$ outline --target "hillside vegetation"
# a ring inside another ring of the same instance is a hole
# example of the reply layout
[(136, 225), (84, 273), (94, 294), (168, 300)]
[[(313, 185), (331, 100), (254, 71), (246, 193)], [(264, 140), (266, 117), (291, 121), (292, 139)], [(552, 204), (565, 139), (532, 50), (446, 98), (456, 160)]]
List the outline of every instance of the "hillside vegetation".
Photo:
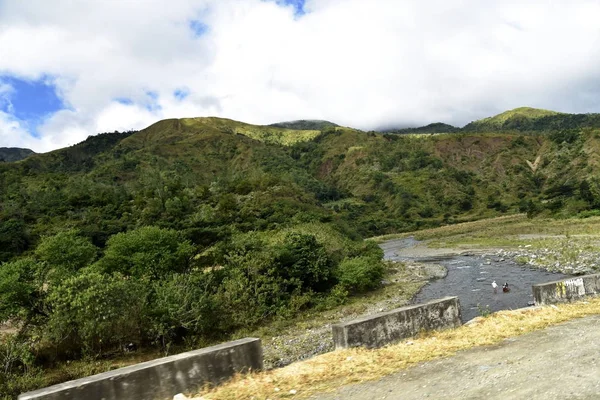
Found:
[(522, 132), (531, 131), (539, 132), (556, 131), (572, 129), (580, 129), (586, 127), (600, 127), (600, 114), (569, 114), (540, 109), (525, 107), (510, 110), (495, 116), (472, 122), (462, 128), (462, 132), (487, 132), (510, 131), (518, 131)]
[(0, 147), (0, 162), (12, 162), (21, 160), (35, 153), (31, 149), (17, 148)]
[(122, 353), (125, 344), (168, 351), (173, 345), (192, 346), (218, 341), (273, 320), (289, 318), (304, 310), (332, 308), (379, 285), (383, 273), (382, 252), (373, 242), (361, 240), (370, 236), (414, 230), (518, 212), (553, 217), (595, 215), (600, 207), (599, 153), (600, 134), (595, 115), (544, 114), (530, 113), (524, 126), (551, 126), (538, 123), (547, 118), (559, 118), (568, 129), (518, 129), (419, 135), (380, 134), (336, 126), (310, 130), (257, 126), (219, 118), (166, 119), (138, 132), (115, 132), (93, 136), (78, 145), (44, 154), (36, 154), (18, 162), (0, 164), (0, 322), (7, 321), (19, 334), (0, 339), (0, 354), (13, 354), (10, 359), (0, 357), (0, 393), (13, 393), (45, 383), (43, 370), (67, 359), (110, 357)]
[(291, 129), (302, 130), (322, 130), (333, 127), (339, 126), (329, 121), (319, 120), (297, 120), (293, 121), (281, 122), (269, 125), (269, 126), (274, 127)]
[(428, 133), (448, 133), (459, 132), (460, 128), (444, 123), (439, 122), (437, 123), (433, 123), (420, 127), (398, 128), (392, 128), (380, 130), (380, 132), (385, 133), (410, 134), (411, 133), (417, 134)]

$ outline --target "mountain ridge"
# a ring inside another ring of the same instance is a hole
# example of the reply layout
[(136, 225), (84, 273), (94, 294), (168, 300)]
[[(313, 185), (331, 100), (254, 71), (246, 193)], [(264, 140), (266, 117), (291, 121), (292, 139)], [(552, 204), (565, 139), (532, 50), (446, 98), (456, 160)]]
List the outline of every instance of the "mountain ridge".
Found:
[(0, 162), (12, 162), (19, 161), (26, 158), (33, 154), (37, 154), (33, 150), (25, 148), (11, 147), (0, 147)]
[[(0, 163), (0, 320), (23, 320), (21, 336), (27, 346), (36, 338), (35, 356), (78, 358), (88, 349), (96, 355), (119, 353), (124, 341), (155, 348), (170, 343), (221, 339), (305, 311), (330, 308), (381, 284), (384, 270), (381, 249), (364, 238), (519, 213), (555, 217), (600, 215), (600, 127), (593, 126), (595, 116), (576, 117), (560, 114), (527, 119), (515, 128), (495, 131), (403, 135), (362, 131), (338, 126), (313, 131), (254, 125), (215, 117), (162, 120), (140, 131), (106, 133), (92, 136), (77, 145), (41, 154), (34, 154), (18, 162)], [(95, 308), (109, 309), (112, 316), (99, 324)], [(0, 392), (5, 381), (0, 372)]]

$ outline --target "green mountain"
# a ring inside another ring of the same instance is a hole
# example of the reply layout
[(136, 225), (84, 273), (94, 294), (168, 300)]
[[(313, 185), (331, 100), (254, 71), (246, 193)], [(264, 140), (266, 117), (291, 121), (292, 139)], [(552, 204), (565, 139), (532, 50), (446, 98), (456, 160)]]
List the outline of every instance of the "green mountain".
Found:
[(433, 123), (421, 127), (401, 128), (391, 128), (387, 129), (379, 130), (379, 132), (386, 133), (409, 134), (434, 133), (451, 133), (460, 131), (460, 128), (447, 124), (439, 122)]
[[(193, 231), (191, 220), (198, 207), (209, 204), (215, 214), (221, 197), (231, 198), (233, 210), (229, 219), (211, 219), (210, 230), (239, 229), (243, 231), (273, 229), (291, 223), (299, 212), (311, 210), (312, 219), (334, 220), (366, 236), (489, 216), (501, 212), (524, 210), (529, 200), (547, 204), (550, 199), (546, 193), (552, 185), (566, 185), (574, 195), (583, 181), (593, 181), (597, 160), (595, 114), (580, 116), (533, 109), (517, 109), (470, 124), (487, 132), (523, 116), (537, 122), (553, 117), (590, 125), (579, 129), (549, 129), (533, 134), (464, 132), (457, 135), (409, 136), (367, 133), (349, 128), (329, 127), (322, 130), (300, 130), (269, 126), (257, 126), (220, 118), (197, 118), (161, 121), (139, 132), (110, 133), (93, 136), (80, 144), (45, 154), (35, 154), (18, 163), (4, 163), (0, 169), (0, 197), (3, 221), (14, 217), (26, 224), (29, 241), (33, 246), (43, 236), (64, 228), (78, 227), (100, 247), (110, 235), (141, 225), (155, 224), (185, 231)], [(450, 127), (442, 124), (431, 124), (432, 132)], [(179, 204), (177, 214), (169, 207), (174, 200)], [(535, 171), (528, 166), (540, 157)], [(573, 200), (566, 196), (561, 202), (568, 205)]]
[(484, 132), (517, 131), (526, 132), (530, 131), (543, 132), (570, 129), (579, 129), (587, 127), (600, 127), (600, 114), (569, 114), (546, 110), (526, 107), (521, 107), (501, 113), (495, 116), (472, 122), (467, 125), (461, 130), (467, 132)]
[(494, 125), (501, 126), (509, 120), (517, 118), (533, 119), (537, 119), (543, 117), (559, 115), (564, 114), (557, 112), (543, 109), (539, 109), (528, 107), (521, 107), (506, 111), (495, 116), (489, 117), (476, 122), (482, 124), (489, 124)]
[(0, 147), (0, 162), (12, 162), (21, 160), (33, 154), (35, 154), (32, 150), (23, 148), (16, 148)]
[(324, 130), (327, 128), (331, 128), (340, 126), (331, 122), (322, 120), (297, 120), (293, 121), (281, 122), (269, 125), (269, 126), (274, 127), (291, 129), (300, 130)]
[[(383, 269), (380, 249), (364, 237), (521, 212), (555, 216), (588, 215), (600, 212), (600, 136), (596, 114), (577, 115), (525, 110), (480, 121), (481, 132), (400, 135), (369, 132), (336, 126), (305, 130), (278, 126), (257, 126), (220, 118), (164, 119), (141, 131), (103, 133), (71, 147), (0, 164), (0, 321), (21, 320), (23, 345), (33, 356), (26, 362), (51, 363), (53, 359), (110, 354), (129, 342), (158, 347), (190, 340), (207, 341), (218, 340), (278, 318), (287, 318), (304, 309), (331, 307), (380, 284)], [(0, 393), (15, 376), (5, 370), (0, 375)], [(517, 117), (525, 119), (512, 130), (506, 125)]]

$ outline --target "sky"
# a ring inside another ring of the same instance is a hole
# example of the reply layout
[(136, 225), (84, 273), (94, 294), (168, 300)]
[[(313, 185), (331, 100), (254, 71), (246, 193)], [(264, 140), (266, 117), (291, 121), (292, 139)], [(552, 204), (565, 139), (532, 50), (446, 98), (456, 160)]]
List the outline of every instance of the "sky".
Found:
[(301, 119), (322, 119), (365, 130), (394, 126), (417, 126), (439, 121), (459, 126), (515, 107), (528, 106), (577, 113), (600, 112), (600, 0), (168, 0), (0, 0), (0, 147), (26, 147), (40, 153), (72, 145), (96, 133), (140, 129), (164, 118), (215, 116), (259, 124)]

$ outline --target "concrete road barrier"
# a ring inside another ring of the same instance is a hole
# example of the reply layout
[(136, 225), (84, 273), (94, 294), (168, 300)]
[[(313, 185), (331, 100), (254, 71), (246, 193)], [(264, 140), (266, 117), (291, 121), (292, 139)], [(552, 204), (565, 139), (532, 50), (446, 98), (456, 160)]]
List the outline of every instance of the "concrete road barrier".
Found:
[(332, 326), (333, 338), (336, 349), (361, 346), (370, 348), (379, 347), (397, 340), (413, 336), (422, 331), (428, 331), (459, 327), (461, 323), (460, 305), (457, 297), (447, 297), (426, 303), (400, 308)]
[(584, 297), (596, 295), (600, 293), (600, 274), (582, 276), (541, 284), (537, 284), (532, 286), (534, 298), (536, 305), (541, 305), (568, 302), (578, 300)]
[(198, 389), (207, 383), (218, 384), (239, 372), (262, 369), (263, 365), (262, 349), (260, 339), (246, 338), (239, 340), (134, 365), (127, 367), (21, 394), (17, 399), (69, 400), (74, 399), (97, 400), (130, 399), (141, 400), (172, 399), (176, 393), (191, 392)]

